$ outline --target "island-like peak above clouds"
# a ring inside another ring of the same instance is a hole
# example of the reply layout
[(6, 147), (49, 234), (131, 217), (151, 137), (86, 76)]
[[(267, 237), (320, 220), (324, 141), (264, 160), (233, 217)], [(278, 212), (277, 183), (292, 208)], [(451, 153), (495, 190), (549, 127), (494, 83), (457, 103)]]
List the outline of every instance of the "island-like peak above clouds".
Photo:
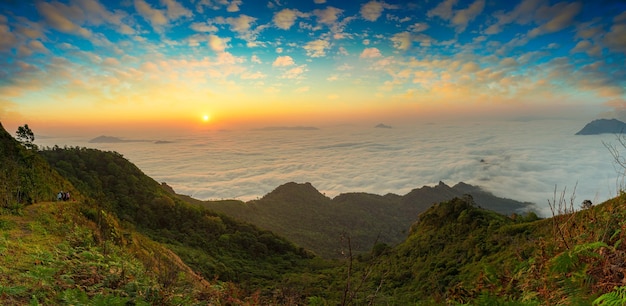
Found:
[(259, 131), (272, 131), (291, 130), (319, 130), (319, 128), (310, 126), (270, 126), (268, 127), (258, 128), (252, 130)]
[(382, 123), (379, 124), (374, 127), (377, 128), (385, 128), (390, 129), (393, 127)]
[(94, 138), (88, 141), (90, 143), (117, 143), (136, 142), (149, 142), (149, 140), (127, 139), (123, 139), (118, 137), (102, 135)]
[(626, 123), (616, 119), (597, 119), (585, 125), (585, 127), (575, 134), (578, 135), (594, 135), (608, 133), (616, 133), (614, 134), (626, 132)]

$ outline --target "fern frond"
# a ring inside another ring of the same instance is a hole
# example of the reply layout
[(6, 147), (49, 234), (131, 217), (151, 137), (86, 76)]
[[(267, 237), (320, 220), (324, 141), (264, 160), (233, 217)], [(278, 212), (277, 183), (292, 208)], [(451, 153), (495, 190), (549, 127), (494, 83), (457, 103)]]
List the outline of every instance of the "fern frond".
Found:
[(619, 306), (626, 305), (626, 285), (621, 287), (617, 287), (612, 291), (604, 294), (599, 297), (593, 301), (593, 305), (612, 306)]

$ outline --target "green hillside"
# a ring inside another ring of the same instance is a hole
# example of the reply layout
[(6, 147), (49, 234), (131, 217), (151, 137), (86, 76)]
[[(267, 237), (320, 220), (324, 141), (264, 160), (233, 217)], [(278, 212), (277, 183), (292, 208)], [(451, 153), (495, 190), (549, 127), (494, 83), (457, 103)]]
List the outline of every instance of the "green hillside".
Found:
[(99, 205), (119, 217), (123, 226), (133, 229), (155, 240), (164, 244), (175, 252), (196, 271), (208, 279), (216, 279), (236, 282), (246, 288), (272, 287), (280, 278), (282, 274), (297, 270), (311, 255), (302, 248), (298, 248), (290, 242), (266, 230), (261, 230), (256, 227), (184, 202), (167, 192), (155, 181), (144, 174), (134, 165), (117, 153), (84, 148), (49, 149), (40, 153), (65, 177), (66, 177), (86, 195), (96, 200)]
[[(211, 304), (222, 300), (237, 304), (253, 301), (278, 304), (282, 299), (300, 300), (303, 294), (285, 287), (283, 277), (308, 269), (312, 255), (275, 234), (183, 202), (162, 189), (158, 184), (117, 153), (83, 148), (53, 148), (41, 151), (26, 149), (1, 128), (2, 161), (14, 162), (1, 164), (0, 173), (13, 175), (22, 180), (9, 184), (4, 180), (5, 188), (0, 195), (6, 201), (1, 212), (0, 226), (5, 242), (1, 250), (5, 256), (2, 267), (7, 277), (0, 288), (0, 296), (9, 304), (38, 301), (48, 304), (58, 304), (65, 300), (64, 294), (73, 294), (83, 303), (109, 304), (110, 298), (152, 304), (185, 304), (200, 301)], [(81, 278), (93, 273), (92, 289), (65, 274), (65, 269), (80, 270)], [(47, 259), (45, 280), (32, 280), (31, 274), (40, 272), (42, 260), (36, 257), (43, 252)], [(73, 200), (68, 202), (50, 202), (59, 190), (71, 191)], [(131, 285), (123, 277), (128, 271), (124, 267), (133, 268)], [(135, 287), (140, 275), (148, 288)], [(20, 267), (12, 267), (11, 262), (24, 262)], [(109, 284), (110, 277), (119, 278)], [(120, 271), (111, 265), (122, 266)], [(113, 272), (124, 275), (111, 276)]]
[(76, 199), (81, 199), (80, 193), (66, 180), (50, 167), (46, 160), (39, 155), (36, 150), (30, 150), (19, 144), (3, 127), (0, 122), (0, 207), (16, 209), (26, 204), (43, 201), (52, 201), (56, 199), (56, 195), (60, 190), (69, 191), (72, 196)]
[(436, 204), (423, 213), (411, 228), (410, 236), (394, 249), (384, 246), (375, 247), (369, 255), (352, 257), (350, 274), (354, 290), (350, 294), (335, 296), (334, 299), (348, 300), (349, 304), (420, 305), (622, 305), (626, 302), (626, 248), (622, 242), (625, 237), (626, 194), (597, 206), (573, 213), (573, 209), (562, 202), (560, 214), (548, 219), (538, 220), (534, 216), (511, 218), (477, 207), (470, 198), (459, 198)]
[[(55, 148), (39, 151), (22, 146), (0, 128), (0, 172), (4, 176), (0, 214), (0, 305), (399, 305), (625, 305), (626, 298), (626, 193), (604, 203), (577, 211), (563, 199), (555, 199), (553, 218), (540, 219), (532, 213), (506, 215), (487, 209), (478, 200), (482, 195), (466, 195), (433, 203), (416, 215), (404, 231), (405, 238), (396, 245), (368, 240), (374, 235), (385, 237), (382, 229), (399, 220), (384, 216), (392, 202), (400, 211), (404, 204), (459, 188), (464, 192), (473, 187), (464, 185), (452, 187), (441, 185), (415, 190), (405, 196), (352, 193), (329, 199), (309, 184), (286, 183), (259, 200), (246, 203), (230, 201), (216, 203), (228, 207), (283, 209), (279, 216), (290, 221), (343, 231), (337, 239), (339, 257), (331, 260), (320, 258), (271, 232), (181, 200), (169, 190), (148, 177), (119, 154), (84, 148)], [(59, 189), (70, 190), (75, 196), (73, 201), (50, 201)], [(303, 239), (313, 234), (300, 228), (292, 230)], [(323, 225), (315, 222), (330, 216), (330, 211), (336, 218)], [(362, 240), (370, 245), (366, 253), (357, 248)], [(293, 208), (285, 210), (285, 203), (295, 203)]]
[(187, 196), (178, 196), (188, 202), (208, 208), (272, 231), (279, 234), (325, 258), (339, 258), (346, 247), (341, 237), (350, 236), (352, 244), (352, 250), (356, 253), (367, 253), (377, 242), (392, 245), (402, 242), (407, 236), (407, 231), (419, 214), (435, 203), (449, 200), (469, 194), (482, 207), (509, 215), (513, 213), (533, 209), (530, 204), (497, 197), (476, 187), (462, 183), (450, 187), (442, 182), (433, 187), (426, 186), (416, 189), (403, 196), (392, 194), (382, 196), (368, 193), (343, 193), (332, 199), (322, 194), (309, 183), (300, 184), (291, 182), (280, 186), (259, 200), (244, 202), (232, 200), (228, 201), (200, 201)]

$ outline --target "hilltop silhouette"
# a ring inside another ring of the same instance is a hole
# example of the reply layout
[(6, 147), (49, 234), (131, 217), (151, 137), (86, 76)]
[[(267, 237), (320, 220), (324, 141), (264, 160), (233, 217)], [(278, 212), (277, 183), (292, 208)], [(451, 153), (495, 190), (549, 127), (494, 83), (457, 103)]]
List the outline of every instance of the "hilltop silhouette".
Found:
[(607, 133), (620, 134), (626, 132), (626, 123), (616, 119), (597, 119), (585, 125), (576, 135), (592, 135), (603, 134)]

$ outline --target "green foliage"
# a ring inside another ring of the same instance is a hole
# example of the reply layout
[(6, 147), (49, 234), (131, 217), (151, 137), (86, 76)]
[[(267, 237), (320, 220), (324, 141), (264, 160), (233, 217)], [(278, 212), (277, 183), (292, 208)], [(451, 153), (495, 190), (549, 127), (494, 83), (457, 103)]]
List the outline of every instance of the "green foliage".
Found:
[(25, 126), (19, 126), (16, 132), (16, 137), (18, 141), (28, 149), (32, 149), (36, 150), (37, 146), (33, 143), (35, 139), (35, 137), (33, 131), (29, 128), (28, 124), (23, 125)]
[(593, 305), (614, 306), (619, 306), (626, 305), (626, 286), (620, 286), (622, 287), (617, 287), (612, 291), (604, 294), (599, 297), (593, 301)]
[(583, 263), (581, 258), (596, 258), (601, 256), (594, 250), (604, 247), (609, 247), (606, 243), (599, 241), (594, 242), (576, 245), (573, 250), (569, 250), (565, 252), (558, 256), (554, 257), (551, 261), (553, 265), (553, 271), (560, 273), (570, 272), (570, 271)]
[[(397, 245), (374, 239), (363, 228), (375, 229), (381, 238), (388, 234), (375, 225), (383, 220), (375, 217), (391, 203), (414, 201), (418, 192), (403, 197), (390, 195), (349, 194), (330, 200), (308, 184), (288, 184), (260, 200), (247, 203), (236, 201), (212, 202), (218, 206), (254, 210), (264, 206), (279, 211), (286, 201), (296, 199), (300, 204), (282, 212), (281, 218), (319, 228), (316, 217), (323, 219), (332, 205), (343, 205), (342, 209), (332, 211), (347, 223), (328, 225), (329, 233), (342, 229), (350, 241), (340, 247), (344, 252), (344, 258), (329, 261), (316, 257), (273, 233), (182, 201), (164, 189), (117, 153), (81, 148), (54, 148), (38, 152), (27, 150), (0, 129), (0, 201), (4, 214), (0, 214), (0, 304), (21, 305), (83, 304), (88, 305), (184, 305), (204, 303), (222, 305), (335, 305), (339, 304), (422, 305), (590, 305), (620, 305), (626, 303), (626, 286), (617, 287), (624, 277), (626, 221), (626, 194), (596, 206), (543, 220), (533, 213), (508, 217), (477, 207), (469, 196), (438, 203), (423, 211), (411, 227), (409, 237)], [(60, 189), (71, 191), (78, 202), (28, 204), (48, 200)], [(352, 244), (367, 245), (368, 252), (352, 253)], [(374, 218), (351, 218), (357, 209)], [(291, 229), (297, 237), (312, 237), (303, 230)]]
[[(36, 150), (28, 150), (13, 138), (0, 124), (0, 213), (19, 214), (21, 209), (26, 205), (38, 202), (54, 200), (57, 192), (61, 189), (74, 192), (77, 191), (55, 171), (50, 166), (44, 159), (39, 156)], [(25, 137), (29, 138), (29, 132), (25, 131)], [(36, 149), (33, 144), (30, 149)], [(80, 200), (80, 195), (75, 193), (78, 197)]]
[(275, 286), (284, 274), (303, 269), (311, 254), (269, 231), (262, 231), (256, 227), (184, 202), (164, 190), (161, 186), (118, 153), (77, 147), (72, 148), (44, 150), (40, 153), (78, 188), (84, 194), (96, 199), (97, 204), (81, 209), (85, 215), (101, 224), (103, 238), (121, 242), (123, 234), (108, 230), (120, 228), (116, 225), (110, 226), (110, 216), (120, 220), (121, 224), (147, 235), (156, 241), (169, 245), (183, 260), (204, 277), (224, 281), (236, 281), (243, 287), (252, 291), (258, 288)]
[(251, 223), (279, 234), (325, 258), (340, 258), (342, 250), (340, 238), (344, 233), (350, 235), (352, 242), (352, 251), (356, 254), (367, 254), (376, 243), (385, 243), (389, 245), (396, 245), (406, 239), (408, 229), (418, 215), (434, 203), (449, 200), (456, 196), (461, 197), (465, 194), (473, 194), (483, 207), (492, 207), (509, 213), (519, 208), (524, 207), (523, 203), (496, 197), (470, 185), (460, 184), (450, 187), (442, 183), (435, 187), (425, 187), (413, 190), (409, 194), (402, 196), (391, 194), (383, 196), (365, 193), (344, 193), (332, 199), (319, 192), (309, 183), (298, 183), (290, 182), (280, 186), (260, 199), (246, 202), (232, 200), (214, 201), (199, 201), (186, 196), (179, 196), (187, 202), (208, 208)]

